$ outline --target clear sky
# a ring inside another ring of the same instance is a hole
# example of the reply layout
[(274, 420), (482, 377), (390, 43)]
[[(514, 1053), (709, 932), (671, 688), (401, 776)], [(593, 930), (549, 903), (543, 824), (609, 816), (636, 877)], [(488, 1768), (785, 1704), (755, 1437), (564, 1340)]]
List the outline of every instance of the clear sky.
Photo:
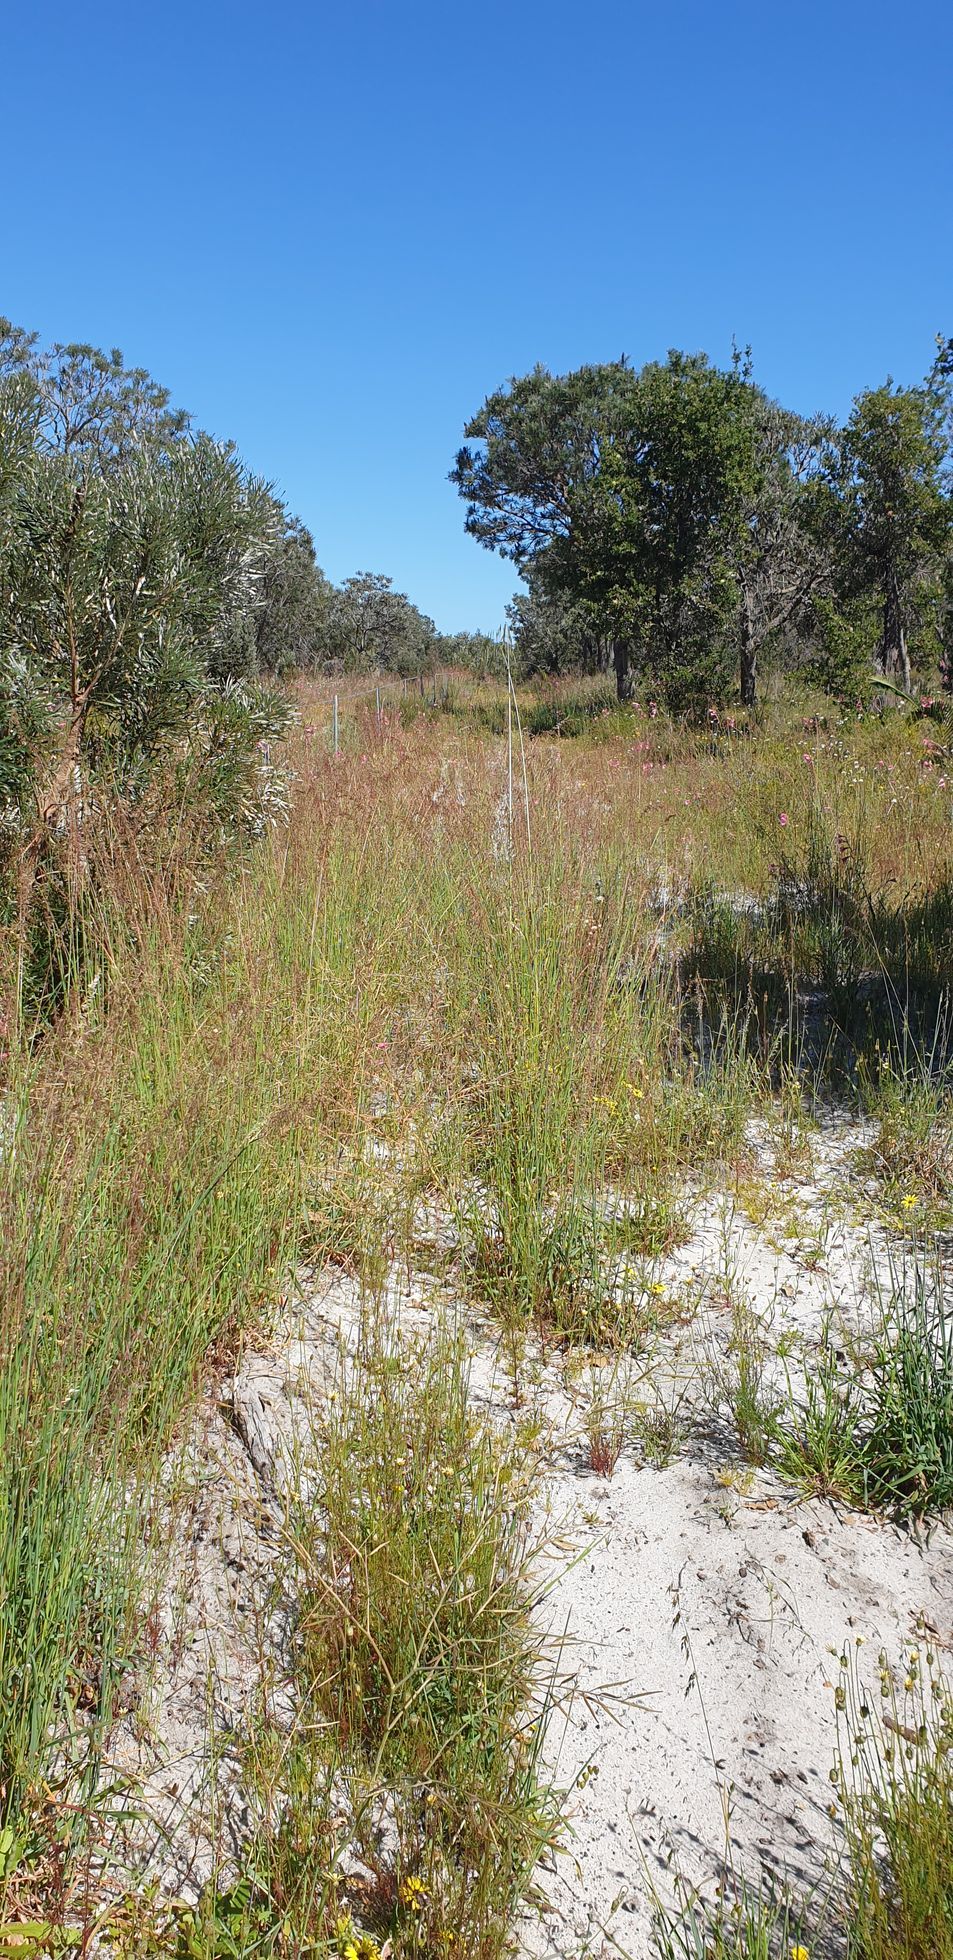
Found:
[(57, 0), (16, 7), (7, 0), (0, 29), (0, 119), (6, 149), (0, 216), (0, 309), (45, 337), (113, 345), (155, 374), (203, 426), (230, 437), (313, 529), (321, 564), (336, 580), (359, 568), (388, 572), (442, 628), (499, 628), (514, 573), (462, 534), (463, 507), (446, 479), (466, 418), (495, 386), (539, 360), (557, 370), (626, 353), (635, 364), (678, 346), (727, 359), (733, 338), (753, 345), (756, 377), (795, 408), (844, 411), (860, 386), (923, 377), (939, 331), (953, 334), (953, 9), (947, 0), (711, 0), (666, 7), (627, 0), (288, 0), (280, 7), (169, 0), (150, 6)]

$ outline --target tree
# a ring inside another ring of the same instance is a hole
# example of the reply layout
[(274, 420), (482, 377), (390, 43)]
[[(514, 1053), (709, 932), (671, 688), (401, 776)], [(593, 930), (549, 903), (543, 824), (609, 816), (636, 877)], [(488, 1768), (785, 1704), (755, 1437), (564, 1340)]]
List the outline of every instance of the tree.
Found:
[(936, 570), (950, 535), (950, 507), (942, 486), (943, 457), (942, 404), (936, 390), (929, 386), (903, 389), (889, 380), (880, 388), (858, 394), (843, 437), (848, 473), (844, 501), (849, 569), (855, 586), (877, 593), (881, 607), (880, 668), (909, 691), (911, 683), (909, 636), (918, 591), (931, 569)]
[(208, 678), (227, 680), (231, 671), (223, 654), (237, 614), (252, 607), (268, 538), (268, 500), (263, 486), (246, 476), (235, 458), (207, 437), (179, 445), (168, 458), (145, 449), (105, 475), (78, 472), (70, 456), (35, 454), (21, 482), (6, 547), (3, 637), (60, 735), (46, 785), (37, 788), (41, 806), (50, 820), (72, 770), (84, 752), (123, 779), (187, 728), (195, 699)]
[(436, 631), (433, 621), (421, 613), (404, 594), (394, 590), (391, 577), (363, 572), (348, 578), (332, 597), (329, 610), (329, 647), (332, 655), (343, 667), (363, 671), (374, 668), (405, 674), (421, 673), (436, 652)]
[(511, 558), (542, 597), (585, 610), (595, 637), (610, 642), (620, 699), (631, 691), (633, 669), (642, 668), (676, 705), (688, 705), (725, 688), (728, 663), (737, 657), (735, 622), (739, 617), (743, 570), (754, 584), (759, 517), (771, 472), (789, 432), (751, 380), (748, 360), (737, 356), (729, 369), (718, 369), (704, 356), (674, 352), (636, 372), (624, 361), (554, 377), (541, 367), (491, 396), (469, 424), (451, 476), (467, 503), (466, 529), (481, 542)]
[(612, 663), (612, 647), (605, 635), (599, 633), (597, 621), (583, 602), (573, 604), (543, 589), (531, 566), (525, 574), (529, 590), (514, 597), (507, 609), (520, 672), (525, 675), (544, 673), (553, 676), (573, 672), (589, 673), (607, 669)]
[[(237, 646), (246, 642), (260, 607), (263, 575), (276, 543), (275, 500), (242, 466), (232, 447), (189, 432), (187, 418), (168, 407), (168, 394), (140, 370), (126, 370), (119, 355), (74, 346), (38, 352), (34, 338), (4, 322), (0, 324), (0, 781), (6, 842), (17, 853), (21, 913), (48, 842), (87, 800), (90, 774), (135, 795), (157, 761), (181, 747), (197, 749), (211, 693), (233, 688)], [(236, 737), (246, 705), (247, 740), (253, 747), (271, 710), (231, 691), (228, 723)]]
[(837, 465), (835, 432), (828, 418), (806, 419), (782, 408), (756, 389), (749, 398), (754, 427), (756, 465), (749, 479), (746, 506), (736, 542), (735, 571), (738, 587), (738, 641), (741, 702), (749, 709), (756, 704), (759, 661), (765, 648), (808, 634), (813, 602), (831, 587), (834, 551), (830, 518), (832, 477)]
[(100, 471), (123, 465), (144, 443), (165, 452), (190, 429), (188, 413), (171, 408), (169, 391), (153, 380), (144, 368), (126, 368), (121, 351), (113, 348), (108, 354), (86, 343), (55, 344), (36, 360), (40, 441), (52, 452), (93, 462)]
[(592, 581), (601, 574), (606, 588), (598, 597), (608, 620), (613, 596), (605, 537), (605, 513), (599, 513), (597, 487), (607, 451), (626, 426), (625, 399), (631, 394), (635, 377), (623, 361), (610, 367), (586, 366), (564, 377), (554, 376), (541, 366), (492, 395), (466, 426), (467, 445), (459, 451), (450, 477), (467, 503), (466, 530), (487, 547), (512, 560), (526, 579), (532, 575), (535, 592), (570, 604), (592, 596)]
[(265, 565), (255, 623), (255, 662), (262, 672), (280, 674), (290, 670), (312, 670), (320, 666), (328, 650), (333, 587), (318, 566), (313, 539), (304, 524), (275, 503), (276, 541)]
[(735, 658), (734, 627), (739, 605), (739, 572), (749, 549), (751, 509), (763, 488), (767, 457), (764, 435), (770, 424), (759, 412), (764, 399), (751, 383), (748, 359), (737, 356), (728, 370), (715, 367), (705, 356), (670, 353), (666, 364), (649, 363), (638, 377), (637, 413), (626, 460), (637, 491), (625, 524), (629, 561), (637, 571), (642, 637), (649, 669), (674, 705), (687, 706), (724, 692)]

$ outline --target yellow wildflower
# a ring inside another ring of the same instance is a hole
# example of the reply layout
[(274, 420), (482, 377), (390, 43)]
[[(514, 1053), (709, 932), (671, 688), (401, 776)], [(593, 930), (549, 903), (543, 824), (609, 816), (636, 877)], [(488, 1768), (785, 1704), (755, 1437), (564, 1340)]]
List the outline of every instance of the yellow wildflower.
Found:
[(398, 1888), (398, 1897), (401, 1904), (413, 1912), (419, 1912), (426, 1893), (422, 1880), (416, 1876), (411, 1876), (402, 1880)]
[(792, 1946), (790, 1952), (790, 1960), (810, 1960), (808, 1949), (802, 1944), (799, 1943)]
[(918, 1205), (919, 1199), (917, 1193), (905, 1193), (902, 1199), (901, 1204), (903, 1211), (910, 1211)]

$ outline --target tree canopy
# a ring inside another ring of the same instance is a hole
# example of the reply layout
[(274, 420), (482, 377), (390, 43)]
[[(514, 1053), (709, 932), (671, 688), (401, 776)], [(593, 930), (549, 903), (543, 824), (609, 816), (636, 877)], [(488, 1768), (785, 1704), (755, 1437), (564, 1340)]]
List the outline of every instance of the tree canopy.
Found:
[[(451, 477), (466, 504), (466, 530), (514, 562), (530, 587), (530, 599), (517, 601), (513, 617), (526, 649), (537, 651), (540, 627), (548, 627), (551, 651), (569, 630), (585, 659), (611, 654), (621, 697), (641, 674), (676, 707), (723, 697), (736, 670), (743, 703), (754, 704), (760, 653), (816, 638), (824, 606), (853, 604), (859, 591), (878, 591), (884, 612), (881, 667), (910, 682), (904, 645), (918, 585), (949, 551), (949, 498), (942, 481), (943, 443), (938, 379), (920, 389), (874, 391), (859, 397), (845, 430), (826, 417), (804, 418), (773, 401), (753, 378), (750, 356), (737, 352), (723, 369), (703, 355), (676, 351), (635, 371), (625, 359), (556, 376), (539, 366), (492, 394), (467, 424)], [(935, 373), (944, 374), (948, 352), (941, 346)]]

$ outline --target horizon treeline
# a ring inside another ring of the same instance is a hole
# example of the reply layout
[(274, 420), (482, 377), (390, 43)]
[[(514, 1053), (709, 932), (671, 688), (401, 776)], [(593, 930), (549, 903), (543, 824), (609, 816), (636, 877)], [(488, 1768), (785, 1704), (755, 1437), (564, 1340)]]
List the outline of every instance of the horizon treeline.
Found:
[(95, 862), (120, 811), (127, 846), (168, 881), (180, 854), (255, 836), (287, 807), (288, 777), (272, 745), (292, 714), (288, 694), (273, 682), (291, 669), (381, 669), (410, 674), (467, 655), (468, 638), (442, 643), (432, 623), (385, 576), (361, 573), (336, 587), (321, 573), (307, 529), (242, 461), (234, 446), (200, 431), (147, 371), (126, 365), (121, 352), (74, 343), (41, 347), (36, 336), (0, 318), (0, 1055), (6, 1031), (47, 1013), (97, 960), (88, 950), (97, 892), (116, 872)]
[(36, 336), (0, 317), (0, 812), (46, 794), (43, 769), (54, 752), (57, 767), (74, 767), (81, 750), (128, 788), (142, 788), (156, 760), (185, 743), (199, 756), (204, 728), (216, 753), (225, 739), (240, 748), (242, 731), (261, 741), (272, 713), (257, 682), (295, 670), (416, 672), (467, 656), (487, 635), (445, 636), (385, 575), (361, 571), (336, 586), (320, 570), (310, 532), (262, 480), (246, 468), (234, 447), (202, 432), (145, 370), (126, 366), (121, 353), (73, 343), (41, 347)]
[(875, 676), (883, 689), (909, 694), (914, 677), (953, 689), (953, 343), (938, 336), (936, 358), (923, 384), (902, 388), (889, 379), (858, 394), (843, 426), (829, 415), (801, 416), (772, 400), (754, 378), (749, 349), (721, 369), (702, 353), (671, 352), (637, 370), (625, 359), (556, 376), (540, 365), (493, 393), (468, 423), (451, 477), (466, 504), (466, 531), (513, 562), (529, 589), (510, 605), (510, 622), (522, 671), (614, 670), (620, 700), (643, 686), (678, 713), (737, 697), (746, 708), (756, 704), (760, 669), (793, 668), (840, 700), (866, 697)]
[(443, 666), (529, 677), (613, 670), (622, 701), (641, 689), (676, 713), (702, 714), (715, 703), (756, 705), (760, 677), (771, 668), (796, 672), (840, 702), (909, 696), (913, 687), (953, 690), (953, 342), (942, 340), (923, 384), (861, 391), (846, 422), (799, 416), (767, 397), (745, 352), (720, 368), (705, 355), (676, 352), (636, 370), (625, 359), (556, 377), (540, 366), (495, 392), (468, 424), (451, 476), (466, 504), (466, 530), (512, 562), (528, 588), (511, 602), (506, 648), (486, 633), (446, 635), (383, 574), (359, 572), (336, 587), (321, 570), (310, 532), (229, 444), (206, 435), (147, 372), (87, 343), (41, 346), (36, 336), (0, 318), (0, 927), (13, 927), (19, 946), (38, 899), (65, 918), (85, 877), (90, 813), (118, 800), (159, 838), (170, 812), (185, 812), (207, 838), (254, 834), (283, 807), (286, 786), (270, 750), (291, 712), (286, 692), (270, 683), (290, 672), (428, 674)]

